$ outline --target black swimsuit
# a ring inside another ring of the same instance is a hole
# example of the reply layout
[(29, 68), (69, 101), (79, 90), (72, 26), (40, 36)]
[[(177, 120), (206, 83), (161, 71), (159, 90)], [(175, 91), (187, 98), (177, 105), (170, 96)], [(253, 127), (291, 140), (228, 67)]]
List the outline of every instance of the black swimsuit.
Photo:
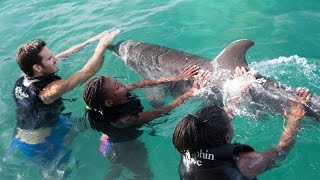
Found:
[[(102, 110), (102, 115), (103, 113), (102, 118), (89, 118), (90, 124), (92, 128), (97, 130), (107, 135), (108, 135), (109, 138), (111, 142), (116, 143), (123, 142), (127, 142), (138, 138), (138, 137), (142, 135), (143, 131), (138, 129), (143, 125), (132, 125), (128, 127), (125, 127), (121, 128), (113, 126), (112, 123), (116, 123), (118, 119), (129, 115), (130, 116), (138, 116), (138, 113), (142, 112), (143, 108), (139, 99), (135, 96), (128, 92), (127, 96), (130, 102), (116, 106), (110, 108), (106, 107)], [(101, 112), (94, 112), (97, 113), (101, 113)]]

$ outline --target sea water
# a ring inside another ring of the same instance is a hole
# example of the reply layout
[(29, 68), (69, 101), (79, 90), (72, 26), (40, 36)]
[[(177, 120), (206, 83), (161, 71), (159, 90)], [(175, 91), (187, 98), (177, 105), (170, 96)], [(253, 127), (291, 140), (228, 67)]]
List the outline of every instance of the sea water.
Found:
[[(15, 60), (15, 52), (19, 45), (33, 39), (42, 38), (47, 42), (49, 48), (56, 54), (105, 30), (118, 27), (121, 31), (114, 41), (132, 39), (165, 46), (195, 54), (212, 59), (229, 43), (237, 39), (245, 38), (253, 40), (256, 44), (248, 52), (246, 56), (250, 68), (254, 69), (265, 76), (294, 87), (305, 87), (320, 96), (320, 58), (319, 53), (320, 3), (316, 0), (302, 1), (304, 0), (288, 1), (265, 0), (257, 1), (231, 0), (220, 1), (216, 0), (165, 0), (161, 1), (149, 0), (133, 0), (129, 1), (121, 0), (102, 1), (94, 0), (62, 0), (58, 1), (50, 0), (32, 0), (28, 1), (12, 0), (0, 0), (0, 92), (1, 96), (0, 103), (0, 169), (1, 179), (41, 179), (36, 166), (20, 153), (10, 148), (10, 143), (15, 126), (15, 104), (11, 93), (15, 80), (22, 74)], [(191, 114), (198, 110), (202, 104), (197, 98), (192, 98), (165, 117), (154, 120), (161, 122), (167, 119), (167, 123), (155, 126), (156, 136), (151, 136), (147, 127), (141, 139), (146, 145), (149, 155), (149, 163), (155, 179), (178, 179), (178, 169), (179, 154), (174, 148), (171, 141), (173, 129), (179, 120), (187, 114)], [(306, 118), (296, 142), (286, 160), (280, 162), (278, 167), (260, 175), (258, 179), (319, 179), (320, 158), (319, 153), (320, 148), (319, 123)], [(280, 114), (275, 115), (265, 112), (265, 116), (236, 116), (234, 120), (235, 134), (234, 141), (252, 145), (256, 151), (264, 151), (277, 144), (286, 122)], [(68, 179), (103, 179), (111, 165), (98, 151), (100, 133), (92, 130), (86, 130), (79, 135), (70, 147), (73, 151), (69, 165), (75, 167)], [(107, 52), (105, 58), (105, 63), (96, 75), (108, 75), (125, 77), (119, 80), (125, 83), (132, 83), (140, 80), (139, 76), (111, 53)], [(80, 70), (93, 53), (96, 43), (92, 43), (67, 59), (58, 63), (59, 75), (65, 78), (74, 72)], [(82, 99), (83, 86), (79, 86), (74, 90), (66, 94), (63, 98), (77, 98), (76, 102), (65, 102), (66, 110), (79, 117), (84, 115), (84, 103)], [(148, 103), (142, 91), (137, 91), (146, 110), (152, 109)], [(132, 161), (140, 161), (133, 156)], [(172, 99), (168, 98), (167, 103)]]

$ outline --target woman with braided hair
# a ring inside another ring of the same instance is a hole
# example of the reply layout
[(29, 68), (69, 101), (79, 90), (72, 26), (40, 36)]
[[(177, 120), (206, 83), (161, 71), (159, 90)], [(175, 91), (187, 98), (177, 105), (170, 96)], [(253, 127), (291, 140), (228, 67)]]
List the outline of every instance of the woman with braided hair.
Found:
[[(192, 88), (166, 106), (148, 111), (143, 112), (143, 108), (138, 97), (129, 92), (137, 88), (148, 87), (169, 82), (175, 82), (187, 80), (191, 80), (198, 72), (200, 67), (192, 66), (187, 68), (175, 77), (170, 77), (153, 80), (145, 80), (127, 86), (115, 80), (111, 77), (105, 76), (100, 76), (93, 79), (87, 83), (83, 94), (83, 98), (87, 105), (88, 118), (92, 128), (102, 133), (100, 148), (101, 153), (114, 164), (106, 177), (109, 179), (120, 177), (123, 167), (125, 167), (133, 173), (135, 179), (151, 179), (153, 175), (148, 167), (147, 158), (147, 152), (143, 143), (137, 139), (143, 132), (139, 129), (142, 125), (162, 116), (166, 114), (182, 103), (188, 98), (197, 90), (204, 85), (208, 75), (208, 72), (201, 73), (194, 79)], [(131, 161), (133, 156), (140, 160), (138, 161)]]
[[(180, 180), (206, 180), (210, 179), (229, 180), (237, 179), (238, 180), (255, 179), (259, 174), (276, 167), (279, 160), (285, 159), (291, 148), (294, 144), (303, 118), (306, 112), (303, 106), (310, 102), (311, 98), (311, 93), (307, 90), (299, 87), (296, 91), (296, 100), (289, 100), (290, 109), (284, 109), (284, 114), (288, 120), (287, 125), (283, 131), (277, 146), (271, 147), (267, 150), (263, 152), (257, 152), (251, 146), (238, 143), (231, 143), (234, 133), (231, 121), (233, 115), (232, 110), (227, 107), (223, 108), (216, 106), (211, 106), (200, 109), (195, 115), (189, 115), (185, 117), (177, 124), (172, 137), (173, 144), (177, 150), (181, 153), (181, 157), (179, 165), (179, 170)], [(237, 76), (245, 74), (246, 70), (237, 67), (236, 72)], [(236, 104), (238, 102), (230, 102)]]

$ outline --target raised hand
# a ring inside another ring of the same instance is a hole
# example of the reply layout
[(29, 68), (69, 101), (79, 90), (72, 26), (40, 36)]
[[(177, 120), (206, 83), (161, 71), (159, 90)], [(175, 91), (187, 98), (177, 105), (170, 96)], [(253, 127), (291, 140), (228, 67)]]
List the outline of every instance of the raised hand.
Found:
[(312, 95), (309, 91), (310, 90), (308, 90), (304, 88), (297, 88), (296, 91), (297, 100), (301, 103), (306, 105), (307, 104), (311, 101)]
[(290, 112), (285, 111), (284, 113), (288, 118), (289, 116), (289, 121), (296, 121), (300, 119), (304, 116), (306, 112), (304, 106), (308, 104), (308, 101), (309, 103), (311, 99), (311, 95), (310, 93), (307, 89), (303, 88), (298, 88), (296, 91), (296, 100), (298, 101), (294, 101), (290, 100)]
[(95, 36), (91, 38), (86, 41), (88, 43), (94, 42), (94, 41), (98, 40), (104, 36), (110, 33), (111, 32), (116, 30), (114, 27), (113, 29), (104, 31)]
[(99, 47), (97, 48), (102, 48), (100, 49), (105, 50), (106, 46), (110, 44), (115, 36), (115, 35), (119, 33), (120, 31), (116, 29), (112, 29), (112, 30), (105, 31), (86, 41), (76, 45), (56, 55), (56, 57), (58, 60), (69, 57), (69, 56), (78, 51), (87, 45), (99, 39), (102, 40), (100, 39), (104, 38), (103, 42), (101, 42), (99, 43)]
[(105, 46), (106, 47), (111, 44), (111, 43), (115, 37), (120, 31), (121, 30), (115, 29), (113, 30), (108, 32), (102, 35), (99, 42), (99, 46), (101, 44)]
[(184, 69), (178, 76), (178, 79), (181, 80), (189, 80), (193, 78), (194, 76), (198, 74), (199, 70), (199, 66), (193, 65), (194, 66), (189, 66)]

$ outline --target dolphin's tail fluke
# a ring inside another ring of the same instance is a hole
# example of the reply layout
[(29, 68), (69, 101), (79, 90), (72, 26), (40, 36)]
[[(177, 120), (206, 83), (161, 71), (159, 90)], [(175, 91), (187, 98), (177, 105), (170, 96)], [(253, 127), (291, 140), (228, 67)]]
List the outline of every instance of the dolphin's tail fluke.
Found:
[(226, 47), (224, 49), (215, 59), (215, 61), (219, 64), (220, 68), (234, 70), (237, 66), (246, 67), (248, 66), (247, 61), (246, 63), (245, 55), (248, 49), (254, 45), (254, 42), (250, 40), (246, 39), (241, 39), (233, 42)]

